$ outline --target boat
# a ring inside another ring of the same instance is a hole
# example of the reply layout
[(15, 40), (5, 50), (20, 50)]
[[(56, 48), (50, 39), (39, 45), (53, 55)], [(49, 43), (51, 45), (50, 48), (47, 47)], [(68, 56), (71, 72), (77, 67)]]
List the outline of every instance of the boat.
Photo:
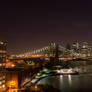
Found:
[(69, 69), (61, 69), (57, 71), (58, 74), (63, 75), (73, 75), (78, 74), (80, 73), (76, 70), (71, 68)]

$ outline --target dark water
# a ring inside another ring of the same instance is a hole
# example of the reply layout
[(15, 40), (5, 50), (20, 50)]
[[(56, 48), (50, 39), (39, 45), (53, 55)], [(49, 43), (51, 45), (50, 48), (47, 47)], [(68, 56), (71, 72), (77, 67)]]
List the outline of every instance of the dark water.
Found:
[(46, 78), (45, 78), (38, 82), (38, 84), (41, 84), (46, 85), (46, 84), (54, 87), (55, 88), (61, 89), (59, 90), (62, 92), (92, 92), (92, 74), (83, 74), (79, 75), (72, 75), (62, 76), (64, 75), (58, 76), (50, 76)]
[(88, 66), (86, 62), (81, 62), (84, 64), (81, 66), (79, 66), (81, 74), (77, 75), (66, 75), (54, 76), (50, 76), (39, 81), (38, 84), (49, 85), (55, 87), (53, 88), (57, 88), (62, 92), (92, 92), (92, 66), (90, 63)]

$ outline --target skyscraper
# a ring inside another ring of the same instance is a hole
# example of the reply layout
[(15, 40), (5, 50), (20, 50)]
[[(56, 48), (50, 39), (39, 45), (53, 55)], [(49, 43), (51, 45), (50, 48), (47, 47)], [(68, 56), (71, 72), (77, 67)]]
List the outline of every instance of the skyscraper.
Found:
[(6, 72), (5, 68), (6, 64), (6, 57), (7, 53), (6, 49), (7, 43), (3, 41), (0, 41), (0, 88), (4, 88), (5, 86), (5, 80)]
[(76, 42), (72, 44), (72, 49), (77, 50), (81, 49), (80, 48), (80, 44), (77, 42)]

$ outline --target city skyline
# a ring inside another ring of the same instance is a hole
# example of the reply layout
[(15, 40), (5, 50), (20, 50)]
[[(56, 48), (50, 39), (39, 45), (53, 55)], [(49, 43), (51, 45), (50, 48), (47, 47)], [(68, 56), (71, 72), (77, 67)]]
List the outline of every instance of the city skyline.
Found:
[(1, 27), (0, 28), (0, 38), (2, 39), (6, 39), (8, 42), (8, 49), (9, 53), (21, 53), (27, 51), (25, 50), (37, 49), (46, 45), (53, 41), (54, 42), (62, 44), (71, 43), (77, 40), (77, 41), (82, 42), (86, 41), (92, 44), (91, 33), (92, 35), (92, 26), (91, 28), (92, 22), (92, 16), (91, 18), (92, 12), (91, 14), (92, 9), (91, 2), (85, 1), (81, 2), (83, 1), (64, 1), (60, 2), (56, 1), (50, 2), (46, 1), (46, 2), (41, 1), (33, 2), (35, 1), (29, 2), (3, 2), (3, 0), (0, 4), (0, 8), (1, 12), (0, 17), (0, 23)]

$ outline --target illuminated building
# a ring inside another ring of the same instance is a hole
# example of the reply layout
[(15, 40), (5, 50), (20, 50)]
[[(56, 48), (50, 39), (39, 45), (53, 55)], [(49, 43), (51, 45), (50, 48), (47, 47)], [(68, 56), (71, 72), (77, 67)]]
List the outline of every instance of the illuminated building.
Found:
[(88, 44), (87, 42), (83, 42), (82, 48), (85, 49), (87, 49), (89, 45)]
[(88, 42), (83, 42), (81, 52), (83, 54), (86, 56), (91, 56), (92, 52), (92, 46), (87, 43)]
[(76, 42), (72, 44), (72, 49), (77, 50), (81, 49), (80, 48), (80, 46), (78, 42)]
[(78, 55), (79, 57), (80, 51), (80, 44), (78, 42), (74, 42), (72, 45), (73, 56), (74, 55)]
[(0, 41), (0, 88), (5, 88), (5, 84), (6, 74), (5, 65), (6, 67), (6, 53), (7, 55), (6, 47), (7, 43), (2, 41)]

